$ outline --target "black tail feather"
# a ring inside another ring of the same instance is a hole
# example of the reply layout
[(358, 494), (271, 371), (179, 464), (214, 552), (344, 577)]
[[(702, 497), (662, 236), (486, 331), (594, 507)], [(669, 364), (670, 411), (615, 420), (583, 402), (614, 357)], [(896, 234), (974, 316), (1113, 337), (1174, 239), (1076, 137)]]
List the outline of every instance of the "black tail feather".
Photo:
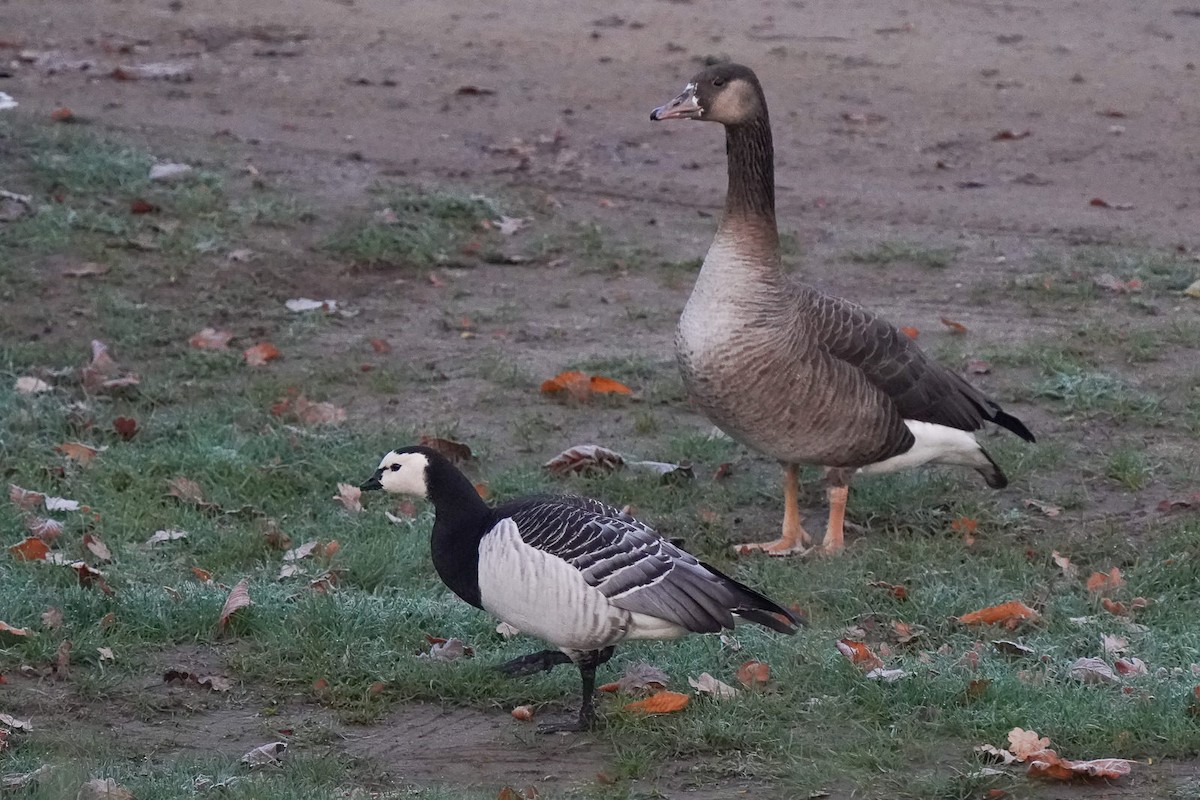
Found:
[(990, 419), (996, 424), (1010, 431), (1026, 441), (1032, 443), (1036, 442), (1034, 434), (1025, 426), (1023, 422), (1014, 416), (1007, 413), (997, 407), (994, 410), (994, 414)]
[(760, 593), (732, 578), (707, 563), (700, 562), (706, 569), (723, 579), (740, 601), (738, 605), (730, 609), (734, 614), (745, 620), (750, 621), (784, 634), (795, 634), (801, 625), (807, 624), (791, 612)]

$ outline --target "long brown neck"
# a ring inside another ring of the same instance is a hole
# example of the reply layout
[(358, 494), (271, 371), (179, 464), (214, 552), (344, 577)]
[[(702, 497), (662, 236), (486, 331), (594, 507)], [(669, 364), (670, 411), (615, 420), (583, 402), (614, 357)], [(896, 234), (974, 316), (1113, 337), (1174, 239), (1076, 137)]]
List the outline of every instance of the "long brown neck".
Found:
[(761, 115), (747, 123), (726, 126), (728, 171), (728, 187), (724, 214), (720, 227), (721, 231), (742, 240), (751, 239), (757, 247), (777, 254), (779, 245), (775, 213), (775, 195), (772, 134), (765, 108)]

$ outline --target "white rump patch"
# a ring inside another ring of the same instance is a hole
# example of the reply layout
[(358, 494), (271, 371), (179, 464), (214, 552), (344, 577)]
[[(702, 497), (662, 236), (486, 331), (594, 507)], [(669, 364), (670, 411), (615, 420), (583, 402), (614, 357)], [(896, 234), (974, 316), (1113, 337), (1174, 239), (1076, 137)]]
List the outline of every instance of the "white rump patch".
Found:
[(990, 463), (984, 454), (973, 433), (948, 426), (912, 420), (903, 420), (916, 439), (913, 446), (906, 452), (882, 461), (862, 467), (859, 471), (864, 474), (881, 474), (915, 467), (930, 463), (945, 464), (978, 468), (988, 468)]

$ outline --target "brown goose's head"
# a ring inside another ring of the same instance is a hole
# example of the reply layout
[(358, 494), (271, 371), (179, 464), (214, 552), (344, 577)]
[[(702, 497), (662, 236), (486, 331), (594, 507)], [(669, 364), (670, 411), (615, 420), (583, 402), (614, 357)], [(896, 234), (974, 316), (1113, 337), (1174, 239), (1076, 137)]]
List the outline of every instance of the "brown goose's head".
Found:
[(651, 113), (651, 120), (686, 119), (718, 122), (725, 125), (740, 125), (766, 115), (766, 106), (761, 87), (755, 73), (749, 68), (738, 64), (722, 63), (705, 68), (691, 79), (680, 95)]

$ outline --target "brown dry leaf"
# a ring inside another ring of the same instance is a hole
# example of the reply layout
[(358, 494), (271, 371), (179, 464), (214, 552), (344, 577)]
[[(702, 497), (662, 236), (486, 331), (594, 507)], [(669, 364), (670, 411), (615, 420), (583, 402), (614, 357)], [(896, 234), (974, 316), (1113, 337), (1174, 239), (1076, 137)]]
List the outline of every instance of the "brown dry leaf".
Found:
[(837, 649), (855, 665), (864, 671), (871, 671), (883, 668), (884, 663), (864, 642), (847, 639), (841, 639), (836, 643)]
[(647, 714), (660, 714), (677, 712), (686, 708), (690, 700), (689, 695), (670, 691), (661, 691), (641, 700), (626, 704), (625, 709)]
[(22, 488), (14, 484), (9, 484), (9, 495), (10, 501), (23, 511), (30, 511), (42, 505), (45, 498), (44, 494), (34, 491)]
[(207, 584), (212, 582), (211, 573), (208, 571), (198, 567), (191, 567), (191, 571), (198, 581)]
[(342, 504), (347, 511), (355, 513), (364, 511), (361, 501), (361, 489), (353, 484), (339, 482), (337, 485), (338, 493), (331, 498)]
[(62, 611), (57, 607), (50, 607), (41, 614), (41, 618), (43, 626), (49, 629), (58, 629), (63, 623), (64, 619)]
[(231, 679), (221, 676), (208, 675), (195, 678), (197, 684), (201, 686), (207, 686), (212, 692), (227, 692), (231, 690), (233, 684)]
[(728, 699), (737, 696), (738, 692), (736, 688), (717, 679), (707, 672), (703, 672), (698, 678), (688, 677), (688, 684), (700, 694), (709, 694), (718, 699)]
[(1144, 661), (1135, 657), (1130, 658), (1120, 658), (1115, 660), (1113, 665), (1116, 672), (1122, 676), (1129, 675), (1144, 675), (1149, 673), (1148, 668)]
[(1028, 129), (1018, 132), (1009, 129), (1005, 129), (998, 132), (992, 137), (993, 141), (1013, 141), (1023, 139), (1032, 135), (1032, 131)]
[(1011, 630), (1015, 628), (1024, 621), (1035, 621), (1039, 619), (1038, 613), (1018, 600), (1004, 603), (978, 610), (959, 617), (958, 621), (964, 624), (999, 624)]
[(92, 360), (80, 370), (81, 382), (85, 391), (93, 394), (136, 385), (141, 381), (134, 373), (124, 373), (111, 356), (106, 345), (98, 340), (93, 340), (91, 344), (92, 350)]
[(1086, 584), (1088, 592), (1095, 595), (1106, 595), (1125, 584), (1119, 568), (1113, 566), (1108, 573), (1094, 572), (1088, 578)]
[(180, 476), (167, 481), (168, 495), (176, 498), (182, 502), (193, 505), (203, 511), (217, 512), (221, 510), (219, 505), (205, 500), (203, 491), (197, 482), (187, 477)]
[(940, 317), (941, 323), (948, 328), (950, 333), (953, 335), (959, 335), (966, 334), (969, 330), (966, 325), (945, 317)]
[(603, 376), (592, 375), (589, 381), (589, 389), (592, 394), (608, 394), (631, 395), (632, 391), (628, 386), (616, 380)]
[(107, 595), (112, 596), (115, 591), (104, 581), (104, 573), (82, 561), (71, 562), (64, 564), (76, 572), (81, 586), (86, 587), (94, 586)]
[(95, 556), (99, 561), (112, 561), (112, 556), (111, 551), (95, 534), (88, 533), (83, 536), (82, 542), (85, 548)]
[(99, 449), (88, 445), (77, 442), (66, 442), (55, 447), (55, 450), (70, 459), (76, 461), (86, 467), (95, 457), (100, 451)]
[(0, 633), (8, 634), (14, 636), (27, 636), (29, 632), (27, 629), (15, 627), (1, 620), (0, 621)]
[(534, 713), (532, 706), (528, 705), (521, 705), (512, 709), (511, 714), (515, 719), (522, 721), (529, 721), (533, 719)]
[(383, 338), (370, 339), (370, 344), (375, 353), (382, 354), (386, 354), (391, 352), (392, 348), (387, 339)]
[(245, 363), (250, 366), (263, 366), (268, 362), (276, 359), (281, 356), (281, 352), (272, 344), (268, 342), (262, 342), (246, 349), (243, 352)]
[(63, 277), (78, 278), (97, 276), (103, 275), (109, 273), (109, 266), (93, 262), (81, 262), (80, 264), (63, 269), (61, 273)]
[(319, 540), (312, 540), (302, 545), (286, 552), (283, 554), (283, 560), (288, 561), (296, 561), (304, 558), (311, 554), (319, 545)]
[(317, 556), (327, 561), (331, 560), (340, 548), (340, 544), (336, 539), (318, 546), (317, 552)]
[(219, 628), (224, 628), (232, 614), (239, 610), (252, 604), (248, 589), (248, 579), (243, 578), (231, 591), (220, 613), (219, 620)]
[(8, 548), (9, 553), (19, 560), (23, 560), (28, 561), (45, 559), (50, 550), (49, 546), (46, 542), (39, 538), (31, 536), (25, 539), (21, 542)]
[(256, 747), (244, 754), (240, 761), (253, 769), (265, 766), (281, 766), (280, 758), (288, 746), (286, 742), (276, 741)]
[(1094, 197), (1089, 202), (1090, 206), (1110, 209), (1115, 210), (1129, 210), (1134, 207), (1132, 203), (1116, 202), (1111, 202), (1099, 197)]
[(63, 531), (65, 525), (60, 521), (49, 518), (31, 515), (25, 518), (24, 523), (26, 528), (32, 536), (49, 544), (57, 540)]
[(1102, 659), (1089, 657), (1087, 658), (1080, 658), (1071, 664), (1070, 669), (1071, 677), (1086, 684), (1107, 684), (1118, 683), (1119, 679), (1110, 667)]
[(1050, 747), (1050, 740), (1045, 737), (1039, 737), (1036, 732), (1017, 727), (1008, 732), (1009, 749), (1018, 760), (1024, 761), (1034, 754), (1044, 751)]
[(616, 471), (626, 464), (624, 457), (617, 452), (599, 445), (585, 444), (569, 448), (545, 463), (542, 467), (557, 475), (581, 474), (586, 475), (601, 474)]
[(1101, 599), (1101, 604), (1104, 609), (1115, 616), (1126, 616), (1130, 613), (1128, 609), (1123, 603), (1112, 600), (1106, 597)]
[(187, 538), (188, 532), (178, 529), (163, 529), (155, 532), (144, 544), (150, 546), (161, 543)]
[(195, 349), (206, 350), (226, 350), (230, 341), (234, 338), (233, 332), (207, 327), (192, 335), (188, 340), (189, 346)]
[(97, 650), (100, 662), (107, 661), (115, 661), (115, 656), (111, 648), (107, 647), (98, 647)]
[(137, 420), (131, 417), (119, 416), (113, 420), (113, 429), (122, 439), (127, 441), (132, 439), (139, 432), (139, 428)]
[(669, 682), (669, 676), (661, 669), (645, 662), (639, 662), (628, 666), (617, 682), (619, 690), (630, 693), (643, 693), (656, 692), (664, 689)]
[(1069, 558), (1060, 554), (1057, 550), (1053, 550), (1051, 555), (1056, 565), (1060, 567), (1064, 576), (1069, 579), (1073, 579), (1077, 576), (1078, 570), (1071, 562)]
[(917, 340), (920, 334), (919, 329), (911, 326), (902, 326), (898, 329), (910, 339)]
[(905, 586), (898, 584), (894, 585), (884, 581), (871, 581), (868, 585), (872, 587), (884, 589), (891, 593), (897, 600), (903, 601), (907, 599), (907, 590)]
[(1035, 508), (1040, 511), (1046, 516), (1050, 518), (1058, 517), (1062, 511), (1061, 507), (1037, 499), (1027, 498), (1022, 503), (1028, 508)]
[(470, 447), (466, 444), (449, 439), (426, 435), (422, 435), (417, 444), (434, 450), (456, 465), (463, 465), (474, 461), (475, 457)]
[(1102, 634), (1101, 641), (1102, 649), (1106, 656), (1112, 656), (1121, 654), (1127, 651), (1129, 644), (1129, 640), (1124, 637), (1114, 636)]
[(752, 689), (767, 684), (770, 677), (770, 668), (766, 663), (755, 660), (748, 660), (739, 667), (735, 674), (736, 679), (744, 686)]
[(274, 416), (286, 416), (300, 423), (308, 425), (333, 424), (345, 421), (346, 417), (346, 410), (328, 402), (313, 402), (309, 400), (302, 394), (296, 394), (281, 399), (271, 406), (270, 411)]

